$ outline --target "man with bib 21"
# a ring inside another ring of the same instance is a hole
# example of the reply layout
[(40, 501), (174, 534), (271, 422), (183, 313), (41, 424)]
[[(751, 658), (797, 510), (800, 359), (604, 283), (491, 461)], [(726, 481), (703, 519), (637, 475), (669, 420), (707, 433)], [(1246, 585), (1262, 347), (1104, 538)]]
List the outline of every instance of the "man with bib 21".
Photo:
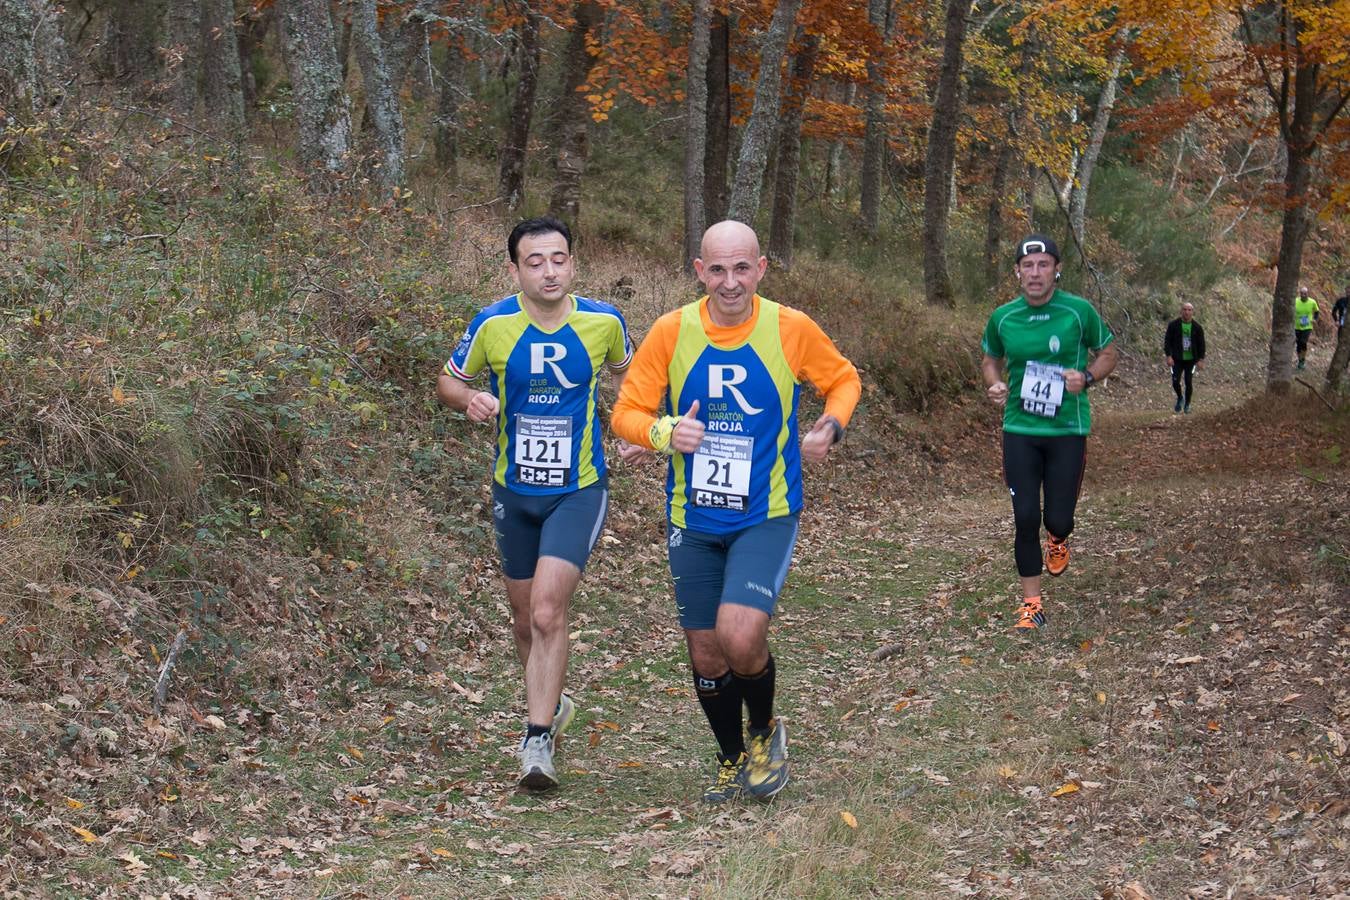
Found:
[[(527, 728), (521, 747), (521, 786), (538, 792), (558, 786), (553, 757), (555, 743), (574, 715), (574, 703), (562, 690), (568, 652), (567, 610), (607, 513), (607, 477), (597, 405), (600, 373), (607, 367), (620, 384), (633, 352), (624, 320), (614, 306), (568, 293), (575, 272), (569, 230), (558, 220), (546, 217), (519, 222), (508, 238), (509, 269), (520, 291), (484, 308), (474, 318), (436, 383), (439, 400), (477, 423), (495, 425), (496, 456), (492, 489), (494, 526), (512, 615), (517, 655), (526, 672)], [(468, 383), (486, 367), (490, 374), (488, 391)]]
[[(754, 231), (742, 222), (724, 221), (707, 229), (694, 267), (708, 294), (658, 319), (639, 348), (612, 415), (612, 429), (625, 440), (670, 456), (667, 478), (668, 554), (681, 626), (685, 633), (697, 697), (719, 746), (718, 775), (702, 797), (711, 804), (736, 799), (746, 792), (762, 800), (773, 796), (788, 782), (786, 729), (781, 717), (774, 718), (775, 664), (768, 645), (768, 626), (791, 561), (803, 499), (801, 461), (821, 462), (841, 437), (861, 394), (858, 372), (808, 315), (757, 295), (756, 290), (768, 267)], [(803, 380), (811, 383), (825, 396), (825, 410), (798, 443), (798, 404)], [(749, 742), (743, 732), (743, 704), (748, 722)]]
[[(1024, 596), (1016, 628), (1035, 629), (1046, 623), (1041, 590), (1041, 568), (1057, 577), (1068, 567), (1069, 551), (1066, 540), (1073, 528), (1073, 518), (1085, 464), (1086, 438), (1091, 426), (1087, 388), (1112, 373), (1119, 359), (1113, 336), (1089, 301), (1058, 289), (1061, 257), (1053, 239), (1034, 233), (1017, 244), (1014, 270), (1024, 294), (994, 310), (984, 331), (982, 372), (990, 401), (1003, 407), (1003, 463), (1005, 480), (1012, 498), (1015, 523), (1015, 558)], [(1043, 558), (1040, 540), (1042, 490), (1047, 541)], [(1089, 365), (1089, 351), (1096, 354)]]

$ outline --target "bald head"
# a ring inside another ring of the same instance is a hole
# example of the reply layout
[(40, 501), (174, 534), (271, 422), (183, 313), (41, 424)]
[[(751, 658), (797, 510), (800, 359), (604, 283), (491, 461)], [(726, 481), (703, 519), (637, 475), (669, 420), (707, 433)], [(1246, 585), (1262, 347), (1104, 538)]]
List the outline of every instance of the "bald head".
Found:
[(707, 289), (709, 297), (709, 313), (717, 324), (727, 326), (748, 320), (753, 315), (755, 292), (767, 269), (767, 260), (761, 254), (758, 239), (753, 229), (739, 221), (728, 220), (712, 225), (703, 236), (699, 258), (694, 261), (695, 271)]
[(730, 247), (745, 250), (750, 257), (760, 257), (760, 247), (756, 233), (751, 227), (742, 222), (734, 220), (724, 220), (709, 227), (704, 233), (700, 247), (700, 256), (707, 257)]

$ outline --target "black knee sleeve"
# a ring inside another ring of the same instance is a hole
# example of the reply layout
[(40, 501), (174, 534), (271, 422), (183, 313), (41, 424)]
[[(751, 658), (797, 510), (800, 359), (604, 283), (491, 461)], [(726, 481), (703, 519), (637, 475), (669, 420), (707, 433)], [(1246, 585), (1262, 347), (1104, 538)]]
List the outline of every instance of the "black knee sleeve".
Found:
[(735, 677), (730, 669), (721, 676), (714, 678), (705, 677), (691, 668), (696, 694), (701, 698), (709, 698), (716, 697), (730, 685)]

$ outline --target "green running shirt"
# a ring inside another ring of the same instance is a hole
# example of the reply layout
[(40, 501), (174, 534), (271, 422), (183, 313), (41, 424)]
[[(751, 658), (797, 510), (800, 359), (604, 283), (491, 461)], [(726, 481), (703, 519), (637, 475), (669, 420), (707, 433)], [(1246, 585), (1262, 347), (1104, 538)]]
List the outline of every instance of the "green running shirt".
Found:
[(1021, 296), (995, 309), (989, 318), (982, 340), (982, 350), (990, 357), (1004, 359), (1008, 374), (1009, 393), (1004, 414), (1004, 431), (1011, 433), (1043, 436), (1086, 435), (1090, 430), (1090, 406), (1086, 390), (1074, 395), (1061, 388), (1056, 394), (1060, 400), (1052, 415), (1036, 414), (1025, 407), (1037, 405), (1034, 401), (1023, 402), (1023, 383), (1028, 363), (1081, 371), (1087, 366), (1089, 351), (1099, 351), (1114, 340), (1114, 336), (1091, 304), (1085, 299), (1058, 289), (1044, 305), (1033, 307)]
[(1189, 322), (1181, 322), (1182, 346), (1183, 350), (1182, 357), (1182, 361), (1192, 361), (1195, 357), (1192, 341), (1192, 327), (1193, 323)]
[(1311, 331), (1314, 327), (1314, 315), (1319, 311), (1319, 307), (1315, 299), (1310, 297), (1306, 301), (1299, 297), (1294, 298), (1294, 308), (1295, 322), (1294, 327), (1296, 331)]

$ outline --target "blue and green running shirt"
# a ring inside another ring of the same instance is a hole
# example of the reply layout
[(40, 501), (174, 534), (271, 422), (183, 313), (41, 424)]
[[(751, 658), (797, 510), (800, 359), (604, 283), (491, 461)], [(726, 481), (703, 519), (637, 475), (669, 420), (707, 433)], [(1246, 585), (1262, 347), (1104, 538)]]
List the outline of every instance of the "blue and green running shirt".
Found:
[(1008, 372), (1009, 392), (1004, 414), (1004, 430), (1011, 433), (1046, 436), (1089, 434), (1090, 408), (1086, 390), (1075, 395), (1063, 389), (1062, 370), (1083, 370), (1087, 365), (1089, 351), (1100, 351), (1115, 338), (1089, 301), (1058, 289), (1045, 304), (1032, 308), (1022, 296), (993, 310), (982, 339), (982, 350), (990, 357), (1004, 359)]
[(786, 358), (780, 333), (780, 306), (759, 297), (757, 320), (746, 341), (726, 348), (712, 342), (703, 328), (699, 302), (688, 304), (681, 309), (679, 330), (668, 371), (667, 411), (672, 415), (698, 401), (707, 428), (700, 448), (694, 453), (673, 455), (667, 481), (669, 518), (673, 525), (710, 533), (727, 533), (764, 520), (794, 513), (802, 508), (802, 480), (797, 418), (800, 384)]
[(521, 305), (518, 294), (484, 307), (473, 319), (444, 369), (444, 373), (468, 383), (486, 367), (489, 371), (489, 389), (500, 402), (494, 477), (497, 484), (521, 494), (544, 495), (570, 492), (594, 483), (606, 472), (600, 420), (597, 415), (599, 376), (605, 365), (617, 373), (626, 369), (634, 353), (623, 317), (613, 305), (569, 294), (574, 309), (554, 331), (545, 331), (536, 324)]

